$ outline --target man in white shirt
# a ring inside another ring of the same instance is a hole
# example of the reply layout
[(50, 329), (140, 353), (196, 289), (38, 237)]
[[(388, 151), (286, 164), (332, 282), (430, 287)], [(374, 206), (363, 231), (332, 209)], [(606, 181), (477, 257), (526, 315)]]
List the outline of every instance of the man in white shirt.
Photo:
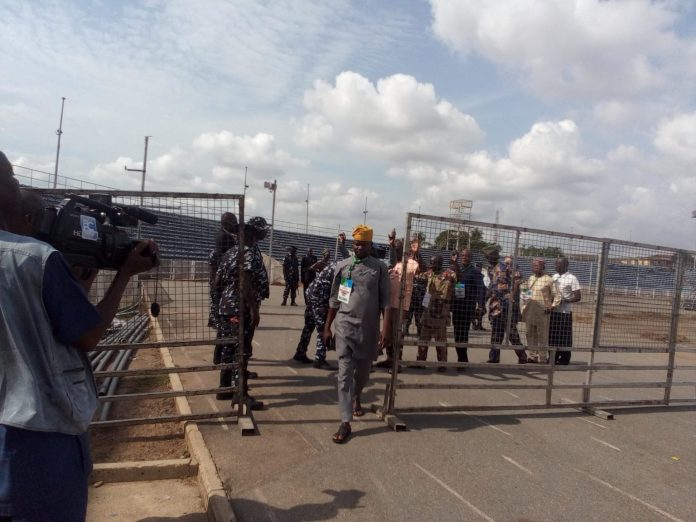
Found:
[[(573, 328), (572, 319), (572, 303), (581, 301), (581, 288), (576, 276), (568, 272), (568, 259), (560, 256), (555, 263), (557, 273), (552, 276), (557, 293), (560, 297), (560, 302), (551, 313), (550, 317), (549, 338), (549, 346), (564, 347), (572, 347)], [(556, 352), (555, 364), (560, 365), (569, 365), (572, 351), (560, 350)]]

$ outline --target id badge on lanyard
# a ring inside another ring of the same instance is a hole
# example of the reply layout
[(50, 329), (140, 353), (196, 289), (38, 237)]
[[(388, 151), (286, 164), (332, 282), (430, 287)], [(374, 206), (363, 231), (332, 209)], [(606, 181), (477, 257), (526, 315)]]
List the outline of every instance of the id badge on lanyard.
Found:
[(343, 303), (348, 304), (350, 299), (353, 284), (353, 280), (349, 278), (341, 278), (341, 282), (339, 286), (337, 300)]

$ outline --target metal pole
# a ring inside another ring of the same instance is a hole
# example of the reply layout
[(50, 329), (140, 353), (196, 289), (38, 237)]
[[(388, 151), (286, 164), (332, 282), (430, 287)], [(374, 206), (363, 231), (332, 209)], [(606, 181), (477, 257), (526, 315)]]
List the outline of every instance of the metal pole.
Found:
[[(140, 206), (144, 206), (144, 196), (146, 173), (147, 158), (148, 154), (149, 138), (152, 136), (145, 136), (144, 141), (144, 154), (143, 165), (141, 169), (128, 168), (127, 166), (124, 166), (124, 170), (128, 171), (137, 172), (141, 172), (141, 189)], [(141, 223), (139, 220), (137, 228), (137, 239), (141, 239)]]
[(516, 232), (514, 249), (512, 257), (512, 282), (510, 290), (510, 300), (508, 306), (508, 312), (506, 320), (506, 327), (505, 342), (506, 346), (511, 344), (510, 336), (513, 313), (513, 308), (516, 302), (515, 291), (515, 279), (517, 259), (519, 249), (520, 237), (521, 232), (518, 229)]
[(664, 404), (668, 406), (671, 396), (671, 390), (673, 379), (679, 317), (681, 305), (681, 297), (684, 275), (686, 268), (687, 258), (688, 254), (684, 252), (677, 252), (674, 257), (676, 257), (676, 267), (673, 299), (672, 304), (670, 327), (668, 342), (668, 364), (664, 397)]
[(309, 233), (308, 232), (308, 225), (309, 205), (309, 194), (310, 184), (307, 184), (307, 189), (306, 208), (306, 215), (305, 234)]
[(140, 205), (142, 206), (144, 203), (144, 198), (145, 184), (147, 164), (148, 149), (149, 139), (150, 136), (145, 136), (144, 141), (144, 155), (142, 172), (141, 189), (141, 198)]
[[(245, 412), (245, 393), (247, 376), (244, 361), (245, 331), (245, 323), (248, 319), (246, 313), (242, 313), (238, 326), (237, 334), (238, 340), (238, 347), (235, 355), (235, 359), (237, 375), (236, 384), (237, 388), (235, 392), (232, 406), (237, 409), (238, 419), (242, 418), (245, 413), (251, 414), (250, 407), (248, 404), (249, 411)], [(240, 292), (239, 293), (239, 303), (241, 311), (246, 309), (245, 296), (246, 285), (250, 284), (243, 269), (245, 258), (244, 253), (246, 242), (244, 222), (245, 224), (245, 197), (243, 196), (239, 203), (239, 224), (238, 239), (240, 247), (238, 250), (236, 260), (239, 277)]]
[(597, 288), (596, 295), (597, 295), (594, 312), (592, 345), (585, 383), (587, 387), (583, 389), (583, 402), (589, 402), (591, 389), (592, 377), (595, 354), (595, 349), (600, 346), (601, 338), (601, 332), (602, 316), (604, 300), (606, 275), (608, 268), (608, 259), (610, 247), (610, 242), (603, 242), (601, 251), (599, 264), (597, 270)]
[(273, 281), (273, 275), (272, 270), (273, 266), (272, 262), (273, 240), (274, 224), (275, 208), (276, 200), (277, 180), (274, 181), (270, 188), (273, 194), (272, 203), (272, 208), (271, 227), (269, 241), (269, 277), (272, 284)]
[(365, 204), (363, 212), (364, 218), (363, 224), (366, 224), (366, 216), (368, 212), (367, 209), (367, 195), (365, 198)]
[(341, 224), (339, 224), (338, 227), (336, 238), (335, 248), (334, 255), (334, 261), (337, 261), (338, 257), (338, 249), (339, 241), (338, 234), (340, 234), (341, 230)]
[[(407, 215), (406, 230), (406, 234), (403, 241), (402, 268), (400, 288), (399, 306), (397, 312), (398, 316), (395, 322), (392, 323), (397, 331), (392, 333), (393, 361), (390, 383), (387, 388), (388, 398), (386, 406), (382, 413), (394, 414), (395, 408), (395, 403), (396, 389), (398, 382), (398, 369), (401, 363), (404, 332), (402, 327), (404, 304), (403, 302), (404, 298), (407, 274), (408, 260), (406, 246), (411, 236), (412, 219), (413, 215), (409, 212)], [(394, 308), (390, 311), (394, 314)]]
[(64, 110), (64, 105), (66, 98), (62, 96), (61, 110), (59, 128), (56, 132), (58, 137), (57, 144), (56, 158), (55, 162), (54, 179), (53, 188), (56, 189), (57, 185), (58, 168), (60, 151), (62, 131), (62, 126)]

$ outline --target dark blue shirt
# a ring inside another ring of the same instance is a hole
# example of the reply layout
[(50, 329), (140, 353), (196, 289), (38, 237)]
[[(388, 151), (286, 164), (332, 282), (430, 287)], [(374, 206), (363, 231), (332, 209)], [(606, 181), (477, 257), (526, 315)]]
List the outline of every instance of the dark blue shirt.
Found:
[(83, 287), (77, 282), (63, 256), (59, 252), (55, 252), (49, 256), (45, 266), (42, 292), (43, 302), (55, 335), (63, 344), (71, 345), (100, 322), (101, 318), (95, 306), (90, 303)]

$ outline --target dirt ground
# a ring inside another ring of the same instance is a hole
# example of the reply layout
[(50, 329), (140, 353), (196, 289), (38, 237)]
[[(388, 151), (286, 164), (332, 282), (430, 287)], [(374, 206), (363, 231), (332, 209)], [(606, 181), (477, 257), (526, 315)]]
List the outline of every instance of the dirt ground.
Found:
[[(160, 423), (135, 426), (104, 428), (90, 428), (93, 461), (102, 463), (107, 462), (140, 461), (181, 458), (189, 457), (185, 441), (182, 423)], [(108, 420), (177, 414), (174, 399), (153, 399), (142, 401), (128, 401), (114, 403)], [(130, 377), (122, 379), (119, 385), (118, 394), (161, 391), (170, 390), (168, 375), (143, 377)], [(158, 350), (149, 348), (137, 350), (131, 358), (130, 369), (164, 367)]]

